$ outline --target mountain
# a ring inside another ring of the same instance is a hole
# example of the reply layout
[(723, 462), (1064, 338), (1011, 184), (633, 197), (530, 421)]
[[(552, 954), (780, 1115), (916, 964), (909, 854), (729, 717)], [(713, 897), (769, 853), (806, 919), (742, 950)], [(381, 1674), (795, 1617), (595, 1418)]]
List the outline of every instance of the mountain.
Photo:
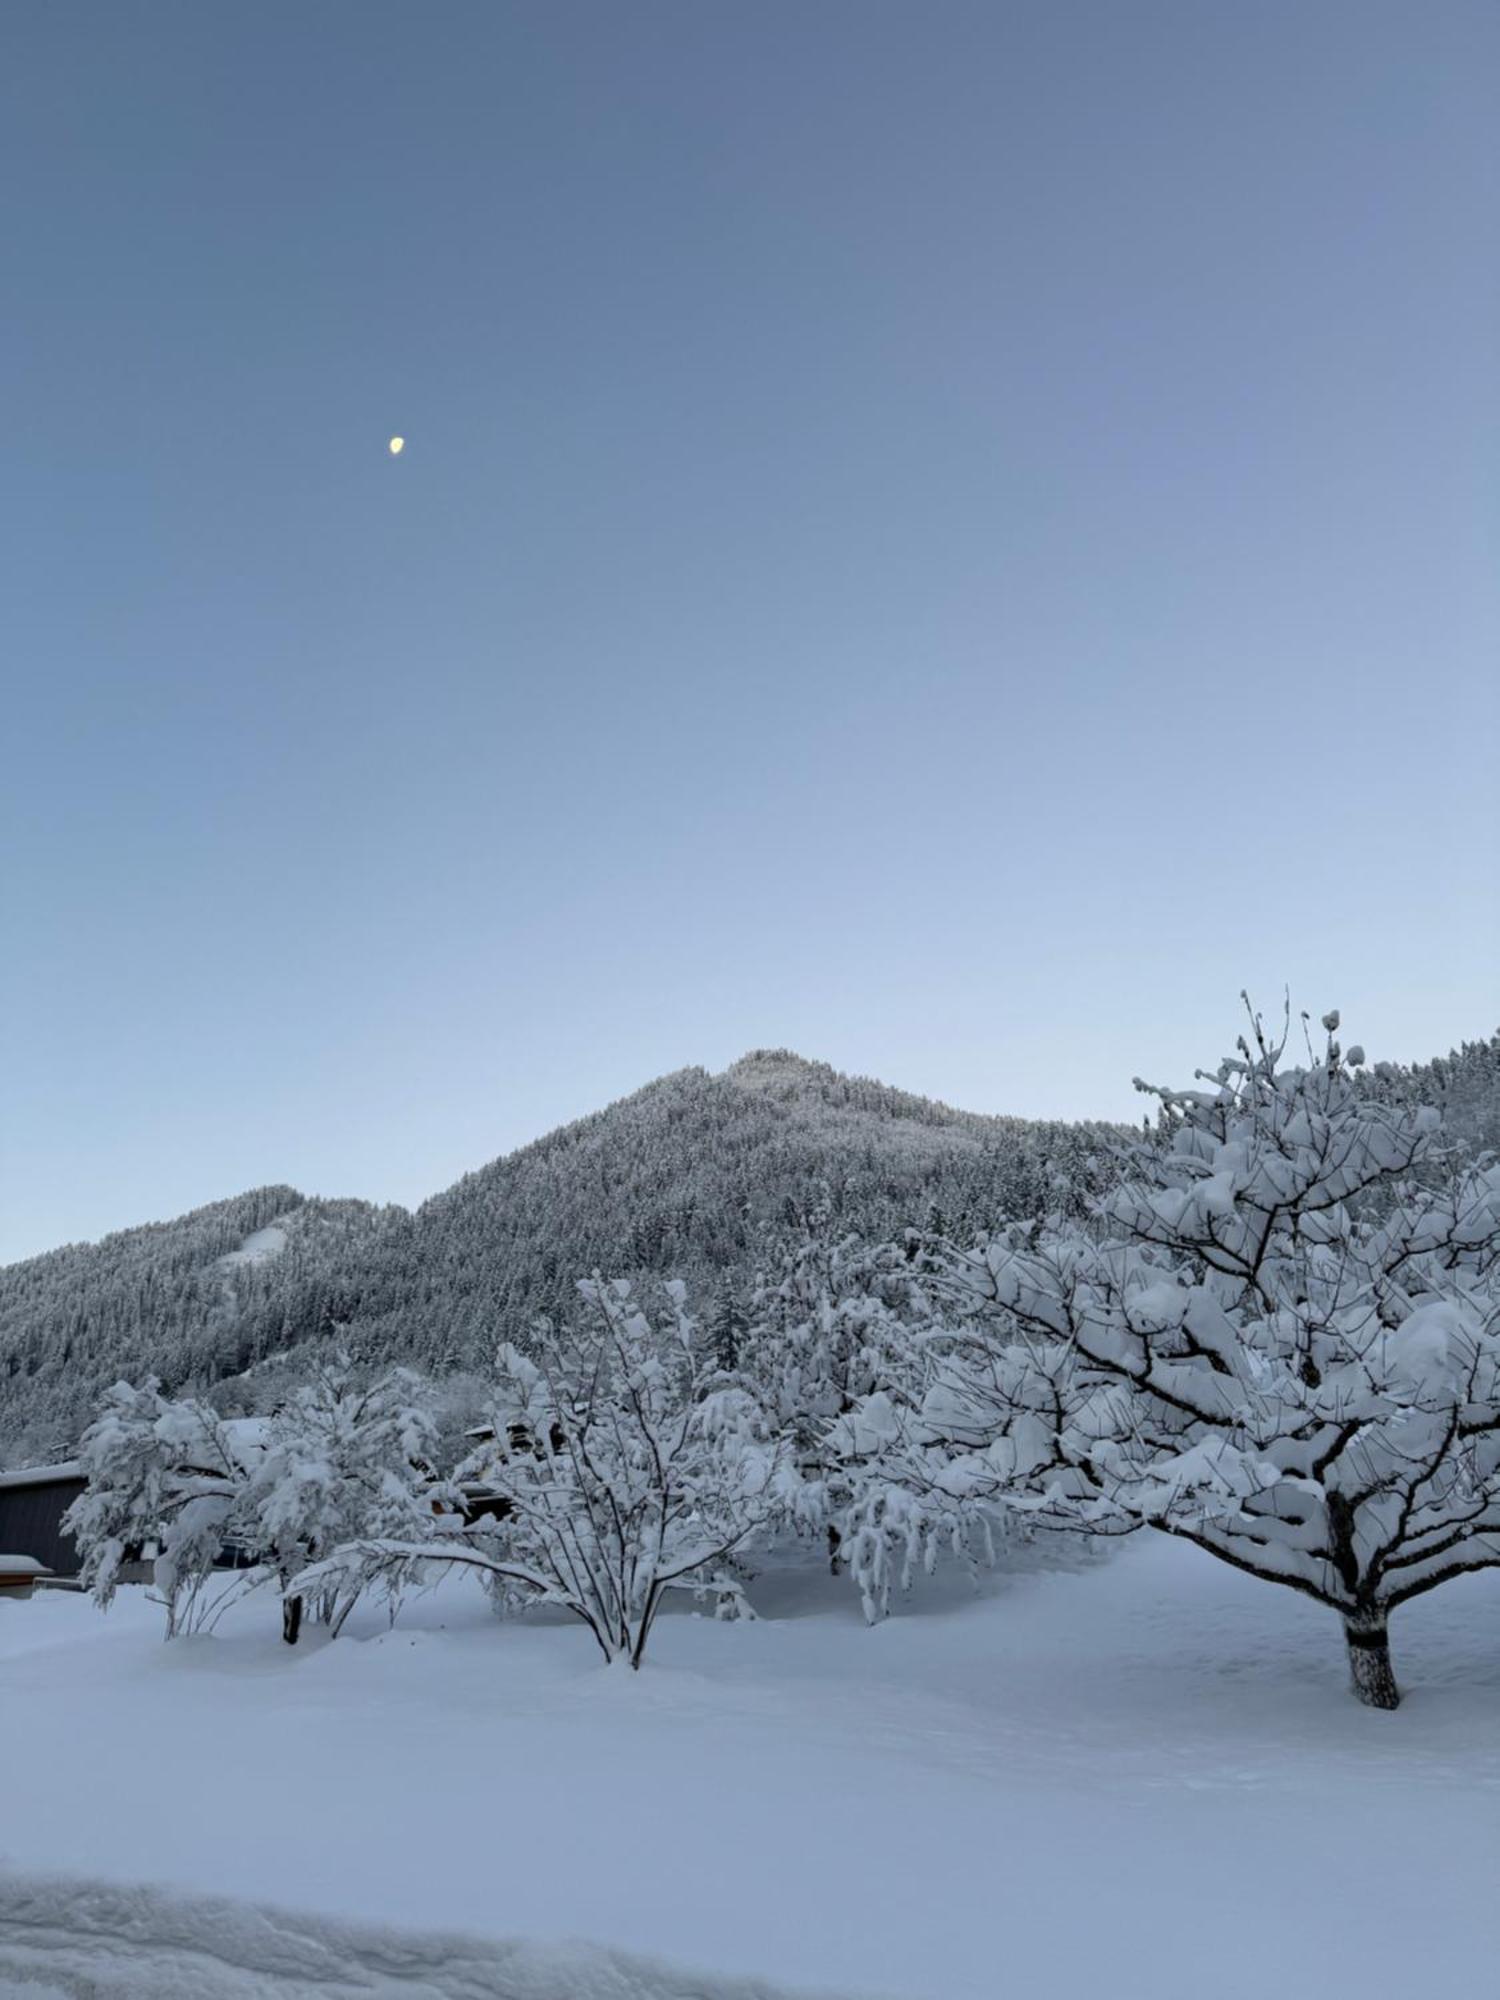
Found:
[(1434, 1106), (1441, 1111), (1447, 1140), (1469, 1155), (1500, 1151), (1500, 1036), (1500, 1031), (1486, 1040), (1466, 1042), (1446, 1056), (1412, 1068), (1381, 1062), (1369, 1073), (1367, 1086), (1374, 1095)]
[(326, 1268), (358, 1255), (397, 1214), (359, 1201), (311, 1201), (289, 1186), (271, 1186), (198, 1209), (173, 1221), (117, 1232), (93, 1244), (74, 1244), (0, 1269), (0, 1465), (66, 1455), (104, 1387), (116, 1379), (154, 1373), (177, 1383), (209, 1383), (241, 1369), (256, 1359), (269, 1328), (283, 1326), (291, 1301), (314, 1311)]
[[(306, 1197), (287, 1185), (258, 1189), (189, 1214), (0, 1268), (0, 1464), (66, 1454), (110, 1381), (157, 1373), (171, 1390), (212, 1387), (226, 1405), (244, 1406), (303, 1370), (319, 1345), (335, 1340), (370, 1360), (402, 1359), (442, 1374), (482, 1366), (499, 1339), (525, 1337), (539, 1317), (568, 1310), (576, 1279), (597, 1269), (610, 1275), (679, 1274), (703, 1303), (747, 1292), (772, 1237), (821, 1212), (834, 1227), (881, 1239), (906, 1226), (938, 1223), (959, 1236), (1081, 1196), (1107, 1179), (1120, 1127), (1026, 1121), (964, 1112), (779, 1051), (758, 1051), (716, 1076), (696, 1067), (677, 1072), (464, 1178), (414, 1211)], [(1500, 1035), (1413, 1070), (1383, 1064), (1368, 1074), (1370, 1091), (1442, 1104), (1455, 1140), (1466, 1149), (1500, 1143)]]
[(778, 1051), (757, 1051), (719, 1075), (685, 1068), (468, 1176), (415, 1211), (309, 1198), (288, 1186), (268, 1187), (90, 1244), (70, 1246), (0, 1270), (0, 1462), (67, 1451), (109, 1382), (156, 1372), (172, 1390), (220, 1384), (247, 1371), (295, 1373), (315, 1344), (334, 1337), (370, 1359), (401, 1358), (441, 1372), (481, 1365), (500, 1339), (525, 1335), (539, 1316), (567, 1310), (579, 1275), (681, 1274), (698, 1290), (746, 1287), (770, 1232), (824, 1207), (838, 1226), (878, 1235), (939, 1215), (956, 1228), (1044, 1206), (1059, 1170), (1084, 1179), (1097, 1172), (1113, 1128), (1040, 1123), (966, 1113)]

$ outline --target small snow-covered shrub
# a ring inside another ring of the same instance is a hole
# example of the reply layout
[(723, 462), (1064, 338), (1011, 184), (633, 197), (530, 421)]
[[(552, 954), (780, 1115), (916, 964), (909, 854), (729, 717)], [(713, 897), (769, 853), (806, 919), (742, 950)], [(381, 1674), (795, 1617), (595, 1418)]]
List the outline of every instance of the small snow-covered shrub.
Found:
[(993, 1561), (999, 1515), (991, 1503), (965, 1504), (964, 1481), (944, 1458), (900, 1451), (924, 1387), (925, 1346), (934, 1324), (935, 1304), (925, 1280), (925, 1237), (914, 1231), (897, 1244), (868, 1245), (851, 1233), (835, 1233), (827, 1207), (816, 1211), (756, 1286), (737, 1352), (798, 1477), (780, 1483), (777, 1529), (826, 1534), (832, 1573), (849, 1572), (870, 1623), (887, 1614), (894, 1586), (909, 1587), (918, 1564), (930, 1572), (941, 1552), (976, 1563)]
[[(893, 1588), (910, 1589), (918, 1566), (931, 1575), (941, 1555), (967, 1562), (972, 1570), (995, 1562), (997, 1538), (1010, 1532), (1007, 1510), (984, 1482), (975, 1484), (962, 1460), (937, 1447), (915, 1403), (890, 1387), (869, 1396), (831, 1428), (827, 1449), (840, 1465), (838, 1485), (845, 1498), (834, 1527), (867, 1621), (873, 1624), (888, 1615)], [(923, 1364), (922, 1343), (913, 1338), (907, 1383), (920, 1381)]]
[(154, 1549), (153, 1581), (167, 1614), (167, 1638), (207, 1629), (244, 1578), (220, 1568), (226, 1548), (255, 1539), (251, 1470), (259, 1454), (258, 1428), (241, 1420), (225, 1420), (203, 1402), (165, 1398), (155, 1378), (139, 1387), (115, 1384), (83, 1439), (79, 1454), (89, 1485), (64, 1515), (64, 1528), (75, 1537), (82, 1556), (82, 1579), (102, 1608), (112, 1601), (124, 1564)]
[(827, 1209), (815, 1212), (775, 1264), (758, 1279), (738, 1348), (739, 1368), (749, 1377), (798, 1477), (781, 1482), (778, 1527), (798, 1533), (826, 1533), (833, 1572), (845, 1567), (846, 1541), (858, 1524), (873, 1533), (863, 1451), (849, 1428), (850, 1414), (907, 1381), (926, 1305), (904, 1246), (868, 1246), (855, 1236), (834, 1234)]
[[(347, 1355), (340, 1354), (288, 1398), (270, 1419), (250, 1498), (261, 1551), (282, 1582), (285, 1636), (295, 1642), (306, 1593), (294, 1588), (299, 1574), (338, 1547), (360, 1537), (382, 1539), (426, 1532), (431, 1524), (434, 1484), (431, 1460), (435, 1431), (425, 1381), (410, 1370), (390, 1369), (370, 1382), (361, 1382)], [(369, 1580), (352, 1569), (312, 1593), (313, 1614), (336, 1635)]]
[[(203, 1402), (166, 1398), (157, 1383), (115, 1385), (83, 1440), (80, 1456), (89, 1485), (64, 1518), (83, 1555), (82, 1577), (102, 1607), (110, 1604), (127, 1560), (154, 1551), (153, 1582), (167, 1613), (167, 1637), (208, 1629), (234, 1596), (274, 1575), (283, 1587), (283, 1635), (294, 1644), (300, 1628), (303, 1593), (293, 1587), (300, 1572), (349, 1539), (424, 1532), (431, 1519), (430, 1425), (418, 1377), (396, 1369), (363, 1386), (342, 1356), (292, 1395), (273, 1416), (225, 1419)], [(351, 1572), (323, 1585), (313, 1598), (316, 1613), (337, 1632), (367, 1580)]]

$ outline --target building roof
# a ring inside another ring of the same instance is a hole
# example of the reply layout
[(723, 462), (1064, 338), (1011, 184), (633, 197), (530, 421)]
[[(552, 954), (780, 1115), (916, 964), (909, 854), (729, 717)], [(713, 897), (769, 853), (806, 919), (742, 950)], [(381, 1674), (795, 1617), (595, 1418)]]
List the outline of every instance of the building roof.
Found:
[(22, 1468), (7, 1472), (0, 1472), (0, 1489), (20, 1488), (83, 1480), (86, 1476), (81, 1462), (75, 1460), (44, 1466)]

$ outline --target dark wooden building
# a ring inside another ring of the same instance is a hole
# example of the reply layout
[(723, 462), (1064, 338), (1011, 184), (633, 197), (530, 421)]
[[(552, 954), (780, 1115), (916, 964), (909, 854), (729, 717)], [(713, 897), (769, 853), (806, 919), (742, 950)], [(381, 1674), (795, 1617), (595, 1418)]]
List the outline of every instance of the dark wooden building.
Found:
[(76, 1576), (81, 1562), (74, 1540), (61, 1529), (62, 1516), (75, 1498), (85, 1490), (86, 1481), (80, 1464), (72, 1462), (0, 1473), (0, 1555), (32, 1557), (56, 1577)]

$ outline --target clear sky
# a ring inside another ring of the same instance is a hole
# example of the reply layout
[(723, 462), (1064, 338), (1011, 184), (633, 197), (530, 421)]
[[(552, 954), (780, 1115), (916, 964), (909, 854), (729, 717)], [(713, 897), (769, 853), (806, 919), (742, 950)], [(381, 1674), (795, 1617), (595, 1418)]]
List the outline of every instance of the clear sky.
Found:
[(668, 1070), (777, 1044), (980, 1110), (1134, 1116), (1133, 1073), (1180, 1081), (1234, 1039), (1239, 989), (1343, 1015), (1373, 1057), (1422, 1058), (1500, 1022), (1500, 13), (1491, 0), (1110, 0), (579, 4), (15, 3), (0, 17), (0, 447), (4, 1056), (0, 1257), (170, 1214), (266, 1181), (403, 1202)]

